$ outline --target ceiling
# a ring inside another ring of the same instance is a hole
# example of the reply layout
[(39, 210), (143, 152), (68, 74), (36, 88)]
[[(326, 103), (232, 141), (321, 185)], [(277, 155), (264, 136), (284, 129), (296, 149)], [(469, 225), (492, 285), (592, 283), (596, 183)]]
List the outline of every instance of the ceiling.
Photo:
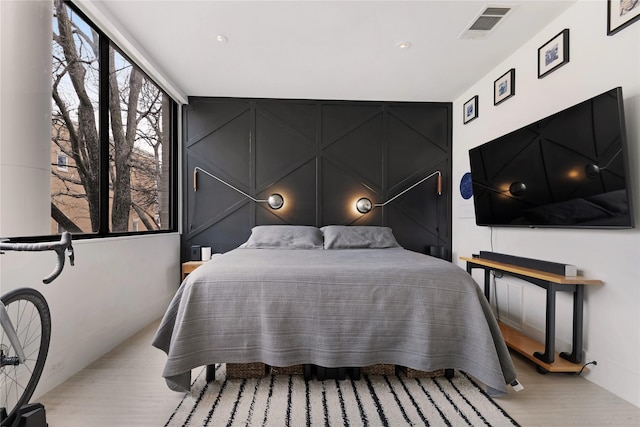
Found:
[[(91, 2), (142, 50), (149, 59), (180, 91), (189, 96), (408, 101), (453, 101), (576, 1), (569, 1), (477, 1), (237, 1), (103, 0)], [(515, 6), (485, 39), (465, 40), (458, 37), (487, 6)], [(412, 43), (408, 49), (401, 49), (397, 44), (404, 41)], [(226, 43), (217, 41), (217, 35), (225, 35)], [(562, 29), (554, 29), (548, 35), (549, 39)]]

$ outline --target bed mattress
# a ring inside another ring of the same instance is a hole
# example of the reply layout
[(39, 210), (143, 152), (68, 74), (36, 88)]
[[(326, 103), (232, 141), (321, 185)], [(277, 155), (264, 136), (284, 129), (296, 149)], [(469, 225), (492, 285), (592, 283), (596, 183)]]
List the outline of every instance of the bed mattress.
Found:
[(308, 363), (326, 367), (368, 366), (381, 363), (398, 365), (425, 371), (449, 368), (462, 370), (474, 376), (493, 390), (503, 392), (516, 376), (510, 356), (490, 307), (477, 284), (464, 270), (446, 261), (400, 248), (377, 249), (310, 250), (257, 249), (238, 248), (215, 258), (190, 274), (183, 282), (169, 306), (152, 344), (168, 355), (163, 374), (169, 387), (177, 391), (189, 391), (191, 369), (202, 365), (230, 362), (238, 363), (261, 362), (275, 366), (288, 366)]

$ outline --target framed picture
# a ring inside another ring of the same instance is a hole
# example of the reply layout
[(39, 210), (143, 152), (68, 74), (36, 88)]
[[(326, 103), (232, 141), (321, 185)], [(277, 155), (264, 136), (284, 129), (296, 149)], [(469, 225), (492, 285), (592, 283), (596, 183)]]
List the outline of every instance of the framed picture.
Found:
[(565, 29), (558, 34), (538, 49), (538, 79), (542, 78), (569, 62), (569, 29)]
[(607, 35), (612, 35), (632, 24), (640, 19), (640, 2), (637, 0), (607, 0)]
[(499, 78), (494, 82), (494, 105), (497, 105), (511, 97), (515, 95), (515, 69), (512, 68), (506, 73)]
[(463, 123), (466, 124), (478, 117), (478, 95), (473, 97), (463, 105)]

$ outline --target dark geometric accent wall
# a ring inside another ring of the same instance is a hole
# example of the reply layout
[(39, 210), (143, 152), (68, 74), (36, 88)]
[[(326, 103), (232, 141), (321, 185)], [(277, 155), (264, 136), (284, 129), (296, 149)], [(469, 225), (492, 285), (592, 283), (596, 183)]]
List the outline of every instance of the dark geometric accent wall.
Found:
[[(372, 102), (254, 99), (192, 98), (184, 110), (184, 181), (184, 210), (183, 259), (188, 259), (190, 245), (212, 246), (214, 252), (226, 252), (246, 242), (254, 225), (289, 224), (322, 226), (331, 224), (382, 225), (391, 227), (400, 244), (410, 250), (425, 252), (429, 246), (444, 246), (447, 259), (451, 252), (451, 103)], [(368, 197), (375, 203), (383, 203), (438, 169), (443, 174), (443, 194), (436, 195), (436, 177), (427, 180), (382, 208), (375, 208), (365, 216), (355, 211), (355, 201), (361, 197)], [(198, 192), (193, 191), (193, 170), (197, 165), (257, 199), (266, 199), (271, 193), (280, 193), (286, 200), (281, 210), (271, 210), (265, 203), (255, 203), (227, 186), (201, 173), (198, 177)]]

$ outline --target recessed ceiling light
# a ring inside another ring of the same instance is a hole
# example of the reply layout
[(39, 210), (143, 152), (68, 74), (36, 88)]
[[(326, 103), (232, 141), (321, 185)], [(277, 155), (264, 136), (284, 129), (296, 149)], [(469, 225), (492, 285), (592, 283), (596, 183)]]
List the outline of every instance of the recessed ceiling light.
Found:
[(396, 46), (400, 49), (401, 49), (405, 50), (410, 48), (411, 46), (411, 42), (407, 41), (403, 41), (396, 44)]
[(217, 34), (215, 38), (218, 43), (224, 44), (228, 42), (228, 37), (223, 34)]

